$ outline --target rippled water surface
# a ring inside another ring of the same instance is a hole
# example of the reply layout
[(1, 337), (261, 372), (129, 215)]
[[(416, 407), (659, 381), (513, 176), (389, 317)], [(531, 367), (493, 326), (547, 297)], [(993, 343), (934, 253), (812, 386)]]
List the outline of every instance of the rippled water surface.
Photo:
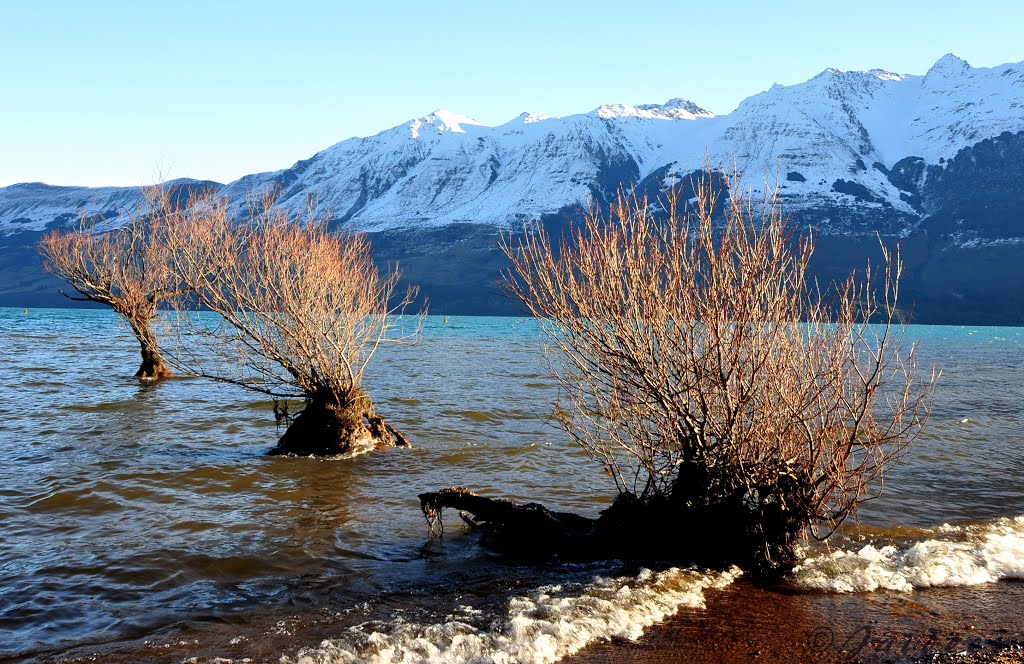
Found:
[[(561, 611), (578, 634), (606, 635), (637, 628), (575, 622), (625, 610), (645, 626), (661, 604), (700, 605), (700, 590), (726, 581), (683, 571), (644, 576), (609, 565), (524, 565), (495, 560), (452, 523), (444, 540), (430, 542), (416, 494), (453, 485), (595, 516), (614, 494), (609, 479), (546, 420), (555, 389), (543, 372), (536, 327), (531, 320), (507, 318), (430, 318), (419, 346), (390, 349), (376, 357), (366, 382), (380, 412), (408, 435), (414, 449), (386, 451), (344, 461), (264, 457), (278, 435), (268, 403), (244, 390), (185, 378), (147, 385), (132, 378), (139, 357), (131, 337), (106, 310), (0, 310), (0, 659), (98, 658), (104, 661), (204, 658), (339, 660), (380, 647), (381, 634), (402, 643), (468, 643), (462, 632), (495, 649), (519, 628), (537, 636), (518, 661), (559, 657), (574, 651), (567, 631), (535, 626)], [(912, 327), (910, 335), (921, 342), (923, 364), (944, 370), (931, 426), (906, 463), (889, 475), (883, 497), (864, 506), (860, 532), (887, 540), (1008, 536), (1009, 564), (995, 579), (1024, 574), (1024, 511), (1024, 434), (1020, 415), (1024, 399), (1024, 331), (1013, 328)], [(982, 534), (934, 530), (943, 522), (977, 522)]]

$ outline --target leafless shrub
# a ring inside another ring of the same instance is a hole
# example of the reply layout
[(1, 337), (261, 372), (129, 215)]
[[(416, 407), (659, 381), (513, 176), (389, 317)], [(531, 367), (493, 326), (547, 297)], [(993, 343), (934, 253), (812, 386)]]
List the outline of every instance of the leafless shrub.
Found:
[(63, 280), (82, 297), (73, 296), (61, 291), (68, 299), (101, 303), (110, 307), (123, 318), (140, 344), (142, 361), (136, 377), (150, 379), (164, 378), (172, 374), (160, 351), (154, 323), (160, 303), (177, 292), (178, 284), (167, 263), (167, 232), (180, 218), (181, 212), (175, 202), (177, 192), (161, 185), (142, 190), (142, 202), (136, 210), (124, 213), (122, 226), (106, 231), (98, 230), (96, 218), (83, 217), (77, 229), (67, 231), (55, 230), (43, 235), (39, 244), (44, 269)]
[[(209, 356), (220, 359), (213, 366), (200, 360), (200, 354), (187, 352), (177, 360), (200, 375), (235, 384), (270, 396), (276, 400), (301, 399), (305, 408), (295, 418), (275, 406), (274, 410), (291, 423), (278, 444), (277, 452), (308, 454), (360, 453), (378, 445), (406, 444), (404, 438), (377, 416), (362, 384), (366, 367), (381, 344), (409, 341), (419, 332), (420, 321), (402, 317), (415, 292), (411, 290), (396, 300), (397, 270), (381, 275), (372, 260), (369, 243), (363, 234), (329, 231), (327, 219), (311, 210), (306, 219), (296, 219), (275, 206), (272, 193), (249, 201), (249, 217), (236, 223), (225, 200), (210, 197), (194, 200), (189, 207), (187, 223), (176, 226), (171, 236), (170, 266), (190, 294), (175, 301), (192, 343), (198, 343)], [(216, 316), (196, 314), (197, 307), (211, 310)]]
[(813, 243), (797, 237), (774, 192), (754, 202), (737, 190), (735, 177), (724, 177), (731, 195), (726, 201), (708, 177), (694, 183), (695, 198), (684, 204), (674, 189), (660, 205), (622, 194), (606, 215), (592, 212), (557, 245), (537, 226), (529, 227), (521, 241), (502, 245), (512, 264), (505, 285), (540, 321), (546, 334), (550, 370), (562, 389), (554, 413), (569, 435), (611, 474), (622, 496), (637, 504), (671, 506), (671, 515), (685, 515), (677, 524), (732, 530), (758, 565), (775, 566), (792, 558), (794, 541), (808, 529), (817, 537), (827, 537), (861, 502), (877, 493), (886, 470), (900, 457), (928, 419), (936, 375), (920, 375), (914, 346), (903, 343), (905, 330), (896, 320), (901, 266), (898, 254), (883, 249), (884, 265), (820, 292), (807, 278)]

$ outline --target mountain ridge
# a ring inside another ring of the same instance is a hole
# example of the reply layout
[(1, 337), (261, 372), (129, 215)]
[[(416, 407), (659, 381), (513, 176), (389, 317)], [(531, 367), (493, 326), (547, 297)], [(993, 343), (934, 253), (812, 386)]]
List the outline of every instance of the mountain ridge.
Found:
[[(509, 225), (575, 205), (586, 205), (593, 192), (589, 186), (605, 160), (633, 163), (637, 182), (663, 167), (670, 178), (702, 169), (706, 153), (714, 164), (735, 163), (756, 190), (765, 177), (783, 179), (788, 204), (794, 208), (819, 205), (821, 195), (840, 203), (844, 192), (820, 189), (842, 179), (867, 189), (873, 198), (909, 215), (918, 214), (880, 170), (853, 167), (877, 163), (889, 170), (905, 157), (920, 157), (930, 165), (952, 157), (963, 147), (1012, 129), (1024, 129), (1024, 62), (977, 69), (953, 54), (946, 54), (923, 75), (894, 74), (885, 70), (849, 71), (828, 68), (805, 82), (787, 86), (777, 84), (742, 101), (731, 114), (716, 115), (679, 96), (661, 104), (606, 104), (585, 113), (558, 117), (524, 114), (498, 125), (488, 125), (443, 108), (367, 137), (345, 139), (285, 169), (247, 175), (223, 186), (224, 193), (241, 199), (250, 189), (276, 185), (283, 188), (283, 204), (300, 212), (307, 194), (314, 194), (343, 222), (368, 231), (393, 230), (408, 224), (438, 226), (459, 222)], [(12, 209), (11, 194), (26, 183), (0, 188), (0, 233), (10, 232), (13, 219), (20, 219), (20, 230), (40, 230), (68, 211)], [(77, 191), (92, 194), (90, 202), (106, 211), (128, 198), (131, 188), (107, 187)], [(804, 179), (784, 181), (790, 171)]]
[[(1024, 273), (1024, 230), (1019, 213), (1024, 201), (1024, 61), (980, 69), (949, 53), (921, 75), (827, 69), (800, 84), (773, 86), (742, 101), (731, 114), (716, 115), (679, 96), (661, 104), (609, 104), (562, 118), (525, 113), (493, 127), (443, 108), (367, 137), (345, 139), (281, 170), (251, 174), (224, 185), (206, 182), (240, 206), (249, 192), (271, 186), (281, 188), (280, 204), (301, 215), (311, 194), (333, 215), (333, 224), (372, 233), (380, 260), (417, 265), (409, 280), (448, 279), (434, 285), (468, 307), (480, 305), (500, 269), (502, 256), (483, 244), (533, 218), (556, 225), (591, 204), (604, 205), (623, 186), (657, 196), (667, 182), (684, 182), (710, 164), (737, 165), (754, 193), (778, 181), (784, 206), (802, 226), (812, 228), (826, 254), (819, 260), (824, 274), (837, 274), (862, 262), (878, 234), (911, 246), (909, 285), (934, 320), (945, 320), (951, 303), (993, 321), (1024, 321)], [(22, 183), (0, 189), (0, 255), (25, 268), (11, 273), (23, 285), (0, 288), (0, 299), (38, 286), (27, 276), (28, 262), (19, 255), (43, 230), (72, 226), (82, 212), (115, 218), (138, 197), (136, 188), (81, 188)], [(466, 299), (463, 290), (472, 281), (478, 293)]]

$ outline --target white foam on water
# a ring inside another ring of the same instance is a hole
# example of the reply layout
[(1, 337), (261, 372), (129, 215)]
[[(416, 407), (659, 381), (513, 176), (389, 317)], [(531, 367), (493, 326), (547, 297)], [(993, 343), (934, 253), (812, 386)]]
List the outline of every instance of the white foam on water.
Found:
[(509, 601), (506, 615), (487, 628), (476, 627), (466, 622), (467, 612), (449, 616), (441, 623), (424, 625), (395, 620), (385, 623), (369, 623), (351, 628), (341, 637), (323, 641), (318, 647), (303, 649), (296, 658), (282, 657), (284, 664), (429, 663), (491, 662), (498, 664), (553, 662), (578, 651), (593, 641), (614, 638), (636, 639), (650, 626), (674, 614), (682, 607), (703, 608), (705, 589), (725, 587), (741, 574), (739, 570), (711, 573), (673, 568), (663, 572), (645, 570), (635, 577), (595, 578), (593, 582), (571, 593), (561, 586), (544, 586), (525, 596), (514, 597)]
[(994, 582), (1001, 579), (1024, 579), (1024, 515), (1013, 518), (1003, 518), (975, 525), (963, 526), (945, 525), (935, 529), (935, 537), (903, 545), (865, 546), (857, 550), (836, 550), (808, 558), (792, 571), (791, 580), (800, 586), (833, 592), (867, 592), (881, 589), (903, 591), (935, 586), (968, 586)]

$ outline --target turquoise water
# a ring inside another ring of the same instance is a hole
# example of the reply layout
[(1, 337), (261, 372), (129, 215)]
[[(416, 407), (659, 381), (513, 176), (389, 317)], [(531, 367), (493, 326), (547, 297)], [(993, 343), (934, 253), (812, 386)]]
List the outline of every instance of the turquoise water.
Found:
[[(416, 494), (459, 484), (483, 493), (594, 515), (615, 495), (612, 483), (547, 420), (556, 387), (544, 374), (537, 327), (529, 318), (430, 318), (417, 346), (388, 348), (376, 357), (366, 381), (379, 411), (407, 435), (414, 449), (384, 451), (345, 461), (264, 457), (278, 435), (267, 401), (241, 389), (185, 378), (147, 385), (131, 378), (138, 364), (137, 345), (107, 310), (0, 310), (0, 659), (135, 661), (218, 657), (265, 662), (299, 657), (325, 640), (378, 625), (468, 625), (482, 635), (499, 635), (515, 598), (553, 587), (574, 596), (608, 590), (592, 579), (621, 573), (616, 564), (534, 566), (494, 560), (448, 515), (449, 535), (432, 542)], [(1024, 387), (1024, 330), (1016, 328), (914, 327), (909, 336), (920, 342), (922, 364), (943, 369), (931, 425), (905, 462), (888, 476), (882, 497), (865, 505), (859, 516), (864, 528), (896, 538), (903, 529), (930, 528), (946, 522), (989, 522), (1024, 514)], [(335, 651), (318, 651), (315, 661), (347, 661)], [(636, 577), (633, 584), (683, 583)], [(485, 640), (479, 648), (502, 648), (503, 640)]]

